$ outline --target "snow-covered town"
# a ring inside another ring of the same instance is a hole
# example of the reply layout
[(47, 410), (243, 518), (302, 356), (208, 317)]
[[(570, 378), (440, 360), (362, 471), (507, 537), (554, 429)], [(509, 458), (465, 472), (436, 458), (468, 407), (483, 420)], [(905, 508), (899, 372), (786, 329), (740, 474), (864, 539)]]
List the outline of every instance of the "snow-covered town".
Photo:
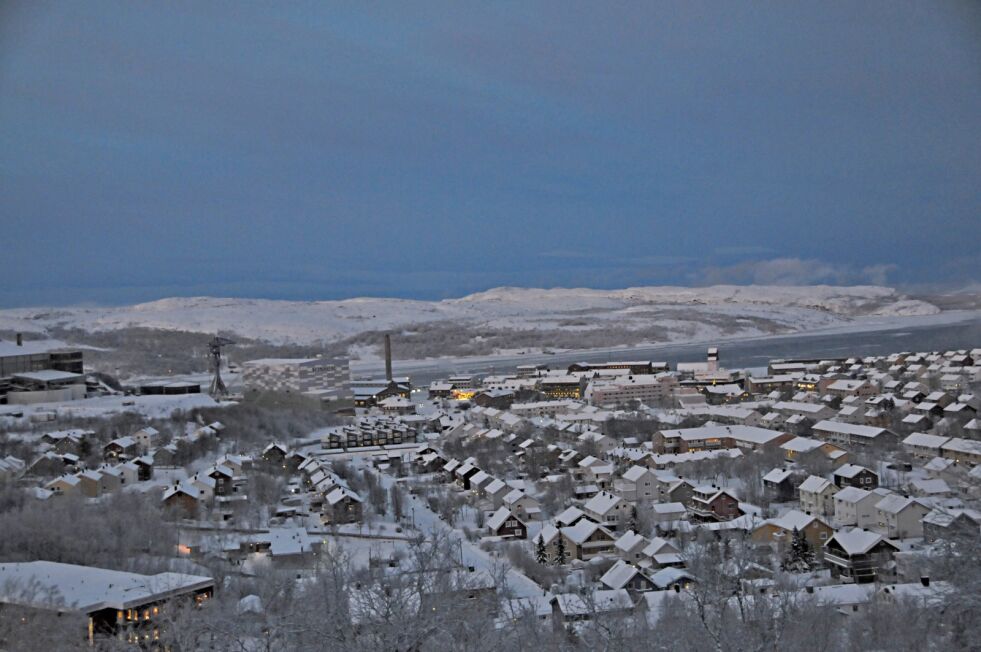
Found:
[(282, 649), (314, 644), (334, 649), (475, 649), (533, 639), (553, 648), (636, 646), (652, 639), (725, 649), (782, 648), (790, 640), (834, 646), (885, 625), (893, 636), (970, 647), (981, 575), (981, 349), (905, 352), (865, 357), (771, 359), (766, 368), (728, 369), (724, 347), (706, 347), (704, 358), (676, 364), (645, 360), (519, 365), (492, 375), (454, 374), (420, 387), (393, 373), (392, 337), (385, 337), (386, 374), (351, 380), (344, 362), (296, 358), (244, 359), (231, 340), (212, 339), (210, 383), (162, 378), (130, 386), (88, 368), (85, 349), (20, 337), (0, 343), (5, 405), (0, 406), (3, 500), (0, 581), (5, 634), (106, 645), (127, 643), (193, 649), (218, 636), (229, 649)]
[(981, 646), (981, 1), (647, 2), (287, 1), (0, 0), (0, 652), (962, 652)]

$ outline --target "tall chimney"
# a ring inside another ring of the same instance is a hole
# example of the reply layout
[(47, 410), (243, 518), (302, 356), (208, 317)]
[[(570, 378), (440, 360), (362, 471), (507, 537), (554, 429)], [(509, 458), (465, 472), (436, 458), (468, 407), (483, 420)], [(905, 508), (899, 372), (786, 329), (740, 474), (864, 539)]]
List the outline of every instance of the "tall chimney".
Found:
[(21, 333), (16, 333), (16, 345), (19, 346), (23, 346), (23, 334)]
[(386, 333), (384, 337), (385, 360), (386, 380), (391, 382), (393, 378), (392, 367), (391, 335)]

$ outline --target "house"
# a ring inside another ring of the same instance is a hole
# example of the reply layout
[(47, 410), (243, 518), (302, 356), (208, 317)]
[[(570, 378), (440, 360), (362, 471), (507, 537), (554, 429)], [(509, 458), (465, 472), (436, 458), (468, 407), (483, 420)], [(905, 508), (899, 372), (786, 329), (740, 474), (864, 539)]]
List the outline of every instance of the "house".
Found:
[(926, 542), (930, 543), (940, 540), (951, 542), (964, 541), (976, 541), (981, 535), (981, 513), (973, 510), (951, 510), (935, 509), (922, 518), (923, 535)]
[(261, 453), (261, 459), (268, 469), (276, 469), (287, 470), (287, 458), (289, 451), (286, 446), (277, 442), (273, 442), (266, 446)]
[(130, 436), (136, 443), (138, 454), (146, 454), (152, 449), (155, 438), (160, 434), (155, 428), (147, 426), (137, 431)]
[(650, 517), (657, 527), (665, 526), (683, 520), (687, 514), (687, 509), (683, 502), (671, 502), (667, 503), (656, 503), (651, 506)]
[(606, 554), (613, 550), (615, 542), (615, 535), (604, 527), (588, 519), (584, 518), (573, 526), (560, 529), (560, 534), (564, 540), (566, 549), (572, 558), (587, 561), (597, 556)]
[(323, 510), (321, 514), (321, 519), (324, 524), (344, 524), (360, 522), (362, 517), (362, 500), (357, 493), (344, 486), (337, 486), (324, 496)]
[(234, 471), (227, 466), (219, 465), (211, 468), (206, 471), (207, 477), (212, 478), (215, 482), (215, 495), (225, 497), (230, 496), (235, 492), (234, 479)]
[(897, 494), (893, 494), (882, 498), (875, 506), (876, 514), (876, 524), (872, 528), (889, 538), (900, 539), (923, 536), (923, 527), (920, 520), (932, 510), (917, 499), (905, 497)]
[(879, 481), (878, 474), (863, 466), (852, 464), (846, 464), (834, 471), (833, 476), (835, 485), (841, 488), (848, 487), (856, 487), (868, 490), (878, 487)]
[(840, 526), (850, 525), (865, 528), (874, 526), (878, 521), (875, 505), (891, 492), (881, 489), (869, 491), (855, 487), (848, 487), (837, 492), (834, 496), (834, 522)]
[(490, 535), (503, 538), (520, 539), (527, 539), (527, 526), (506, 507), (502, 506), (491, 515), (487, 520), (486, 524)]
[(948, 497), (952, 495), (953, 491), (944, 479), (914, 479), (909, 484), (909, 490), (915, 495), (919, 497), (926, 497), (937, 498)]
[(511, 510), (518, 518), (524, 521), (533, 520), (539, 520), (541, 516), (541, 511), (539, 503), (536, 499), (519, 489), (513, 489), (504, 496), (502, 500), (504, 506)]
[(847, 462), (847, 453), (833, 444), (808, 437), (797, 437), (779, 446), (785, 453), (785, 459), (789, 462), (801, 462), (811, 457), (820, 455), (837, 465)]
[(688, 508), (693, 517), (699, 520), (708, 521), (727, 521), (742, 515), (737, 497), (728, 490), (720, 488), (714, 485), (702, 485), (694, 489)]
[(798, 487), (800, 507), (805, 513), (826, 516), (834, 515), (834, 504), (833, 497), (840, 489), (832, 482), (819, 476), (811, 475)]
[(961, 438), (953, 438), (941, 446), (941, 451), (942, 457), (970, 465), (981, 465), (981, 440), (973, 440)]
[(570, 506), (556, 516), (555, 521), (561, 527), (568, 527), (574, 525), (585, 516), (584, 512), (575, 506)]
[(87, 470), (76, 474), (79, 481), (79, 492), (83, 497), (96, 498), (102, 495), (101, 487), (102, 481), (102, 473), (95, 470)]
[(178, 518), (195, 518), (198, 514), (203, 503), (201, 490), (190, 484), (183, 483), (166, 488), (162, 498), (162, 503), (165, 511)]
[(139, 446), (137, 440), (130, 436), (126, 436), (109, 441), (103, 448), (103, 456), (106, 461), (112, 462), (137, 456), (140, 454)]
[(823, 547), (824, 559), (831, 569), (832, 576), (836, 578), (846, 578), (858, 583), (872, 582), (881, 577), (893, 575), (894, 557), (899, 548), (884, 538), (880, 534), (857, 528), (837, 531)]
[(48, 477), (77, 470), (80, 460), (76, 455), (68, 454), (59, 454), (51, 451), (47, 451), (41, 455), (29, 465), (25, 471), (25, 475), (41, 477)]
[(0, 603), (10, 607), (47, 612), (54, 616), (77, 614), (82, 617), (78, 634), (80, 640), (86, 635), (89, 645), (94, 645), (98, 637), (110, 637), (128, 640), (159, 632), (166, 622), (158, 615), (172, 603), (201, 604), (212, 596), (215, 584), (213, 578), (169, 572), (147, 575), (46, 561), (35, 561), (23, 563), (0, 563)]
[(646, 466), (634, 465), (626, 471), (617, 487), (618, 492), (625, 500), (643, 502), (652, 501), (658, 499), (658, 485), (655, 473)]
[(655, 537), (644, 549), (642, 553), (645, 558), (641, 563), (642, 567), (649, 565), (654, 568), (681, 567), (685, 566), (685, 561), (678, 548), (666, 539), (659, 537)]
[(867, 398), (875, 395), (878, 391), (877, 387), (868, 381), (862, 380), (839, 379), (827, 386), (826, 392), (834, 396), (843, 398), (849, 396), (855, 396), (863, 398)]
[(831, 443), (848, 447), (883, 447), (897, 442), (898, 438), (894, 433), (884, 428), (829, 420), (819, 422), (812, 427), (814, 437)]
[(786, 502), (792, 500), (795, 494), (797, 474), (792, 469), (778, 468), (774, 468), (762, 477), (762, 483), (765, 495), (770, 501), (777, 502)]
[[(548, 563), (554, 563), (558, 557), (558, 542), (561, 537), (560, 530), (550, 523), (545, 523), (540, 532), (533, 540), (535, 550), (540, 544), (544, 545), (546, 559)], [(567, 548), (566, 555), (570, 554)]]
[(794, 530), (801, 532), (813, 549), (818, 550), (826, 543), (834, 531), (830, 525), (818, 516), (810, 515), (798, 510), (792, 510), (780, 517), (765, 521), (751, 533), (751, 540), (756, 543), (775, 544), (781, 546), (788, 545), (792, 540)]
[(910, 434), (902, 442), (903, 448), (913, 455), (920, 458), (931, 459), (941, 455), (942, 451), (942, 446), (950, 441), (950, 437), (936, 435), (919, 432)]
[(777, 447), (794, 437), (789, 433), (752, 426), (738, 425), (725, 426), (707, 425), (701, 427), (659, 431), (654, 434), (653, 442), (655, 450), (662, 453), (673, 453), (703, 450), (713, 450), (723, 448), (739, 448), (749, 450), (759, 450)]
[(146, 455), (135, 459), (129, 462), (135, 466), (136, 466), (138, 474), (137, 477), (137, 481), (144, 482), (151, 480), (153, 478), (155, 457)]
[(632, 530), (627, 530), (616, 542), (614, 546), (616, 552), (622, 560), (633, 563), (638, 563), (644, 558), (643, 551), (650, 543), (648, 539)]
[[(665, 596), (669, 591), (671, 596), (685, 596), (681, 589), (687, 589), (694, 581), (694, 577), (686, 571), (673, 567), (661, 568), (649, 577), (656, 587), (656, 591), (642, 594), (640, 605), (641, 610), (647, 610), (654, 602), (645, 599), (654, 596)], [(650, 619), (649, 613), (646, 618)]]
[(605, 491), (601, 491), (585, 503), (582, 508), (585, 515), (600, 524), (605, 526), (614, 532), (629, 519), (633, 508), (631, 504), (618, 495)]
[(621, 559), (616, 562), (600, 579), (601, 583), (610, 589), (618, 590), (623, 589), (633, 593), (655, 590), (656, 586), (652, 580), (638, 567)]
[(80, 484), (80, 480), (77, 476), (71, 475), (65, 475), (54, 479), (44, 485), (44, 488), (52, 492), (54, 496), (73, 496), (81, 495)]
[(8, 454), (5, 458), (0, 458), (0, 482), (8, 482), (14, 480), (23, 473), (26, 466), (25, 462), (21, 459)]
[(633, 612), (634, 606), (632, 599), (626, 589), (618, 590), (595, 590), (588, 599), (581, 595), (576, 593), (559, 594), (551, 598), (553, 622), (556, 628), (562, 628), (571, 623), (588, 620), (594, 616), (613, 615), (627, 615)]
[(492, 503), (496, 507), (503, 505), (503, 499), (512, 489), (502, 480), (495, 478), (486, 484), (483, 490), (484, 494)]

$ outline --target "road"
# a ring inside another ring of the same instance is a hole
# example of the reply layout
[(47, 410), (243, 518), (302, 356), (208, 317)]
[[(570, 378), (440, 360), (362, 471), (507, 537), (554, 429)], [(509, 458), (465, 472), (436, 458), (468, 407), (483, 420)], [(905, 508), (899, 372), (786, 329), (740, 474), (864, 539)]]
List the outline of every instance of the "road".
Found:
[[(426, 502), (406, 491), (405, 494), (408, 499), (405, 512), (411, 513), (417, 530), (423, 533), (432, 532), (448, 532), (453, 540), (459, 542), (462, 563), (466, 566), (471, 566), (478, 570), (485, 571), (492, 576), (495, 574), (495, 564), (502, 560), (493, 557), (465, 538), (461, 532), (445, 523), (438, 515), (429, 508)], [(510, 569), (507, 573), (508, 585), (514, 597), (540, 598), (546, 594), (540, 585), (516, 570)], [(368, 464), (362, 468), (368, 469), (377, 476), (387, 491), (395, 483), (395, 479), (388, 474), (375, 471)]]

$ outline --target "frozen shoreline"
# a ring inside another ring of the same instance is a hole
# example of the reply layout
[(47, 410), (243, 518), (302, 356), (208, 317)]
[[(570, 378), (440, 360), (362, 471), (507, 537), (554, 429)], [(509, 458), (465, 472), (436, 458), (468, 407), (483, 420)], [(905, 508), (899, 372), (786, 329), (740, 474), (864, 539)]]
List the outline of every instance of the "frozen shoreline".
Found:
[[(900, 317), (885, 317), (881, 316), (857, 318), (852, 322), (780, 334), (752, 336), (732, 336), (707, 339), (703, 338), (680, 341), (663, 342), (633, 346), (619, 346), (569, 350), (555, 350), (555, 355), (532, 353), (524, 355), (506, 354), (395, 360), (395, 366), (402, 372), (426, 370), (445, 367), (449, 365), (464, 367), (503, 363), (543, 361), (577, 355), (589, 356), (603, 353), (629, 355), (635, 352), (653, 353), (681, 346), (723, 344), (737, 342), (750, 342), (773, 341), (840, 334), (851, 334), (916, 329), (957, 324), (976, 321), (981, 323), (981, 310), (948, 311), (935, 314)], [(381, 357), (368, 360), (351, 360), (352, 374), (372, 373), (385, 367)]]

